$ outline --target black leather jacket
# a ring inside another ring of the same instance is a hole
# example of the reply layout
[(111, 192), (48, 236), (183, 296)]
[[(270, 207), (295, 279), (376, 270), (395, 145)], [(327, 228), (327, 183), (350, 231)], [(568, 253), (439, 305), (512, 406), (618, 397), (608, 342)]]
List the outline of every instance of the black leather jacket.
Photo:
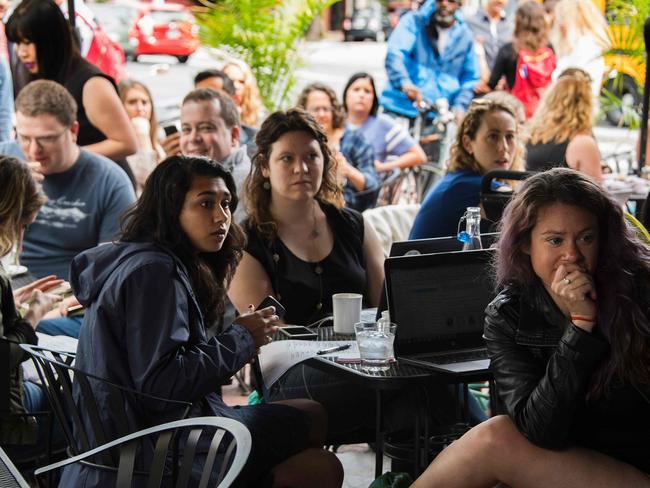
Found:
[(573, 426), (575, 413), (584, 406), (586, 393), (592, 373), (608, 351), (608, 345), (606, 341), (571, 324), (557, 307), (540, 283), (536, 283), (528, 290), (506, 289), (497, 296), (486, 310), (485, 337), (499, 396), (505, 409), (523, 435), (536, 445), (548, 448), (561, 448), (570, 443), (570, 432)]

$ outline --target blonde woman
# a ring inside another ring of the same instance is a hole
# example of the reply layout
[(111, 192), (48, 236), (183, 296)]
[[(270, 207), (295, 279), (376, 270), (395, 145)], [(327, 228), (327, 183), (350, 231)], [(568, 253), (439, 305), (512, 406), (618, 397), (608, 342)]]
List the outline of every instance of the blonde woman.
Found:
[(224, 66), (222, 70), (232, 81), (235, 87), (235, 95), (232, 97), (240, 113), (241, 123), (246, 126), (255, 127), (259, 127), (264, 109), (259, 93), (258, 87), (254, 75), (248, 66), (242, 63), (234, 62), (230, 62)]
[(596, 6), (592, 0), (560, 0), (556, 5), (554, 11), (554, 19), (550, 37), (557, 59), (557, 66), (552, 78), (556, 80), (562, 72), (571, 67), (581, 68), (591, 77), (591, 91), (594, 101), (598, 100), (605, 68), (603, 53), (610, 47), (606, 19)]
[(143, 83), (133, 80), (129, 80), (119, 83), (119, 94), (128, 116), (136, 133), (138, 145), (136, 153), (126, 158), (135, 176), (137, 193), (141, 193), (145, 180), (158, 163), (166, 157), (157, 137), (157, 123), (151, 94), (148, 88)]
[(526, 168), (532, 171), (542, 171), (555, 167), (568, 167), (590, 176), (597, 181), (602, 180), (601, 159), (597, 144), (592, 134), (593, 120), (593, 100), (591, 94), (591, 79), (585, 71), (575, 68), (570, 68), (564, 72), (546, 93), (528, 127), (530, 140), (527, 146)]

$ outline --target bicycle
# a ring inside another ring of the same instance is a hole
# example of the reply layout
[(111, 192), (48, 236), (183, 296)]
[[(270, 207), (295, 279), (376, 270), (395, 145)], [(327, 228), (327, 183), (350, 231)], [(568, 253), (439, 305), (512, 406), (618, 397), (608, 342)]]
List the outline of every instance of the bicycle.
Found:
[(421, 202), (430, 188), (444, 173), (444, 164), (447, 157), (451, 133), (448, 129), (448, 125), (455, 120), (454, 112), (449, 109), (448, 100), (441, 98), (432, 103), (422, 99), (413, 104), (417, 111), (416, 118), (411, 118), (392, 112), (385, 113), (395, 118), (395, 122), (410, 134), (424, 149), (427, 159), (423, 165), (402, 169), (399, 176), (389, 188), (385, 188), (380, 195), (378, 205), (387, 205), (401, 203), (411, 204)]

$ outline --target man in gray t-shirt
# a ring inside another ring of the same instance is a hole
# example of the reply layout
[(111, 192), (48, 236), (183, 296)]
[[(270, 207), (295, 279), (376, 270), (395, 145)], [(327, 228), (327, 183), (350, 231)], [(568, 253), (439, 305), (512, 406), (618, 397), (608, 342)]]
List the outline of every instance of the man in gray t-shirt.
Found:
[(135, 202), (135, 194), (132, 185), (123, 170), (106, 157), (83, 150), (76, 143), (79, 124), (76, 120), (77, 107), (73, 99), (64, 87), (52, 81), (40, 80), (28, 84), (19, 94), (15, 102), (17, 140), (0, 144), (0, 153), (26, 160), (32, 169), (35, 178), (41, 181), (48, 200), (37, 215), (36, 219), (25, 232), (21, 260), (35, 276), (40, 277), (53, 274), (64, 279), (68, 278), (68, 268), (73, 257), (80, 252), (118, 237), (121, 214)]

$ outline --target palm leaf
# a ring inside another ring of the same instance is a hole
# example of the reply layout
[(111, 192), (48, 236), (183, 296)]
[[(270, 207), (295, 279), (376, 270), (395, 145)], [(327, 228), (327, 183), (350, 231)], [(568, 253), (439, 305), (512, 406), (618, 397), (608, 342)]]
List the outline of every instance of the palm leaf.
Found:
[(256, 77), (262, 99), (268, 109), (275, 110), (285, 106), (296, 80), (294, 72), (303, 64), (299, 52), (300, 44), (314, 18), (336, 0), (222, 0), (213, 4), (203, 3), (207, 6), (196, 13), (197, 21), (200, 27), (200, 36), (203, 44), (224, 50), (233, 56), (243, 59), (251, 68)]

